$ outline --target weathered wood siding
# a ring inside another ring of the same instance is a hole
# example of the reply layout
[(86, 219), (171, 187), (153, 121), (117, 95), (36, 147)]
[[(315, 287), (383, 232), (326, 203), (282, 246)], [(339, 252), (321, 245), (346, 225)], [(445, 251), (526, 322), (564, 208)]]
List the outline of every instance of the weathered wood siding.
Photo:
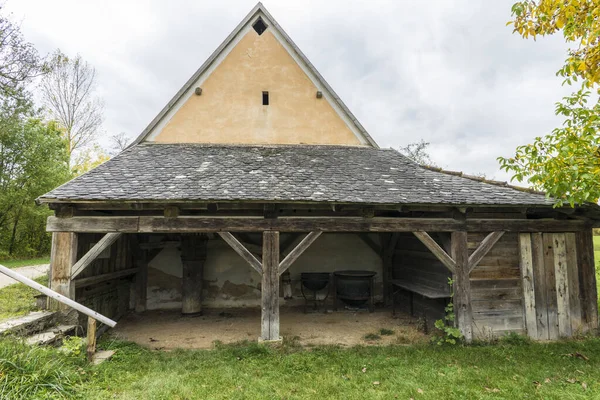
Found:
[[(108, 280), (95, 284), (78, 288), (76, 283), (78, 279), (88, 278), (132, 268), (132, 259), (129, 247), (129, 235), (122, 235), (117, 241), (106, 250), (107, 259), (102, 255), (92, 262), (75, 280), (75, 300), (110, 318), (117, 318), (125, 314), (130, 307), (130, 293), (133, 276), (119, 278)], [(77, 258), (79, 259), (96, 243), (102, 238), (102, 234), (88, 234), (78, 234), (78, 245)]]
[[(518, 235), (514, 233), (505, 233), (480, 262), (470, 275), (473, 316), (473, 333), (475, 338), (490, 339), (490, 336), (496, 337), (507, 332), (513, 332), (524, 333), (523, 298), (519, 264), (519, 250)], [(489, 232), (468, 233), (468, 243), (469, 253), (472, 254)]]
[[(520, 233), (520, 251), (521, 265), (525, 266), (521, 279), (525, 282), (523, 295), (529, 310), (532, 306), (535, 312), (528, 312), (526, 323), (528, 336), (540, 340), (553, 340), (578, 334), (597, 327), (597, 304), (595, 275), (593, 267), (593, 244), (585, 237), (587, 232), (575, 233)], [(531, 271), (527, 271), (527, 264), (531, 262)], [(531, 255), (527, 254), (531, 247)]]

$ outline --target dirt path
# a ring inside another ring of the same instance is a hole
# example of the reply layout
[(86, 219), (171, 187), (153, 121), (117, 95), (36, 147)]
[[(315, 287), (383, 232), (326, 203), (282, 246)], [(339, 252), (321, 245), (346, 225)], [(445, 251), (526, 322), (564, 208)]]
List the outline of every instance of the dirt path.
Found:
[[(213, 348), (215, 339), (225, 343), (232, 343), (244, 340), (256, 341), (260, 333), (260, 309), (229, 309), (227, 310), (206, 310), (204, 315), (196, 318), (182, 317), (179, 311), (151, 311), (141, 314), (131, 314), (120, 320), (113, 333), (119, 338), (136, 342), (154, 349), (167, 350), (178, 348), (199, 349)], [(281, 336), (297, 339), (302, 346), (321, 345), (338, 345), (351, 346), (361, 344), (382, 345), (394, 343), (400, 344), (413, 343), (424, 339), (425, 335), (417, 330), (413, 319), (405, 315), (392, 319), (390, 310), (378, 310), (374, 313), (341, 311), (327, 314), (322, 313), (306, 314), (294, 309), (282, 309), (281, 318)], [(382, 328), (389, 329), (389, 334), (372, 341), (366, 340), (365, 335), (378, 333)]]
[[(39, 277), (43, 276), (48, 273), (49, 268), (49, 264), (44, 264), (40, 265), (30, 266), (16, 268), (12, 270), (23, 275), (31, 279), (35, 279)], [(1, 273), (0, 274), (0, 289), (13, 284), (18, 283), (18, 282), (7, 276)]]

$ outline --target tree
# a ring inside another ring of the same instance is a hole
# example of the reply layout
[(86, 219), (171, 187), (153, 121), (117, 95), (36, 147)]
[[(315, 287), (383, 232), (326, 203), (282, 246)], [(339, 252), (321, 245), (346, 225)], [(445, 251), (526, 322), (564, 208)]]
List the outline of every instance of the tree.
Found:
[(400, 152), (408, 158), (417, 163), (423, 165), (432, 166), (436, 166), (434, 162), (431, 159), (427, 151), (427, 149), (431, 143), (423, 141), (422, 139), (418, 142), (411, 143), (406, 146), (399, 149)]
[(131, 139), (126, 133), (122, 132), (111, 136), (111, 148), (109, 152), (111, 155), (115, 155), (121, 152), (126, 149)]
[[(0, 96), (6, 98), (23, 97), (23, 86), (30, 83), (32, 79), (39, 76), (48, 70), (47, 66), (41, 58), (33, 45), (25, 40), (20, 30), (20, 27), (12, 22), (5, 16), (0, 16)], [(2, 5), (0, 5), (0, 11), (2, 11)]]
[[(46, 253), (49, 249), (49, 236), (44, 234), (44, 222), (50, 212), (47, 207), (37, 207), (34, 202), (36, 198), (63, 183), (70, 177), (66, 144), (55, 122), (45, 123), (27, 113), (15, 113), (10, 120), (4, 120), (4, 128), (0, 133), (0, 254), (5, 252), (9, 255), (34, 255)], [(30, 238), (35, 237), (35, 243), (21, 239), (25, 237)], [(10, 112), (4, 109), (5, 114)]]
[(44, 107), (51, 118), (57, 121), (64, 132), (69, 156), (73, 158), (75, 153), (93, 142), (101, 127), (103, 120), (103, 102), (95, 95), (96, 83), (96, 70), (86, 62), (78, 55), (74, 58), (69, 58), (58, 50), (54, 55), (50, 64), (51, 71), (44, 77), (40, 85)]
[(573, 206), (577, 203), (597, 202), (600, 197), (600, 104), (597, 96), (590, 102), (591, 91), (596, 89), (596, 94), (600, 95), (600, 0), (544, 0), (538, 1), (529, 0), (516, 3), (512, 8), (514, 31), (525, 38), (549, 35), (561, 32), (567, 42), (573, 44), (563, 65), (556, 74), (564, 78), (564, 83), (570, 85), (577, 84), (581, 87), (571, 95), (556, 104), (555, 114), (564, 117), (564, 124), (543, 137), (536, 137), (533, 143), (517, 147), (515, 156), (510, 158), (498, 157), (501, 168), (514, 173), (514, 179), (520, 182), (527, 180), (533, 187), (545, 191), (556, 200), (556, 206), (567, 204)]

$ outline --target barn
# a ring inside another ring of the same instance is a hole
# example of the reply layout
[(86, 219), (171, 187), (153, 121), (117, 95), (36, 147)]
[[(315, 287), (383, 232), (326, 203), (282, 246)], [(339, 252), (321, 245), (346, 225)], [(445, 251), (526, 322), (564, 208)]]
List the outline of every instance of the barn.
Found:
[(598, 328), (598, 317), (592, 229), (599, 224), (600, 210), (596, 204), (554, 208), (552, 199), (534, 191), (463, 174), (419, 165), (392, 149), (381, 149), (266, 9), (259, 2), (126, 150), (102, 165), (38, 198), (56, 213), (47, 221), (47, 230), (52, 233), (51, 288), (113, 319), (154, 310), (175, 310), (182, 315), (196, 316), (213, 309), (261, 309), (255, 320), (263, 341), (280, 340), (280, 310), (303, 305), (312, 284), (327, 293), (313, 296), (328, 303), (325, 308), (385, 310), (391, 314), (398, 307), (433, 320), (443, 317), (449, 301), (454, 305), (455, 323), (467, 341), (517, 332), (543, 341), (587, 332)]

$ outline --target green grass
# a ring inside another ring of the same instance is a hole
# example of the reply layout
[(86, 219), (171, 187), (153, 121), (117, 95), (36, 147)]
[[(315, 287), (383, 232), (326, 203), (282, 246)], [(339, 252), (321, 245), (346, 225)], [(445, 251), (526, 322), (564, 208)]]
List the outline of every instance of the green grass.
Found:
[(0, 265), (4, 265), (6, 267), (11, 269), (16, 268), (27, 266), (37, 265), (44, 264), (49, 264), (50, 260), (49, 257), (41, 257), (39, 258), (26, 259), (6, 260), (0, 260)]
[[(36, 306), (35, 295), (39, 294), (39, 292), (21, 283), (17, 283), (0, 289), (0, 321), (26, 314), (37, 309)], [(48, 282), (48, 276), (43, 276), (34, 280), (37, 282), (47, 286)]]
[[(501, 344), (493, 346), (443, 347), (433, 345), (341, 348), (320, 346), (307, 351), (295, 346), (272, 348), (252, 343), (219, 347), (212, 351), (179, 350), (171, 352), (152, 351), (130, 343), (101, 341), (100, 346), (118, 351), (111, 360), (95, 367), (82, 366), (82, 357), (75, 360), (54, 350), (53, 367), (62, 376), (50, 376), (47, 357), (42, 362), (22, 361), (15, 354), (8, 356), (19, 361), (19, 369), (8, 367), (0, 361), (0, 386), (11, 392), (0, 393), (0, 398), (19, 398), (10, 395), (35, 381), (45, 382), (49, 380), (63, 389), (62, 398), (109, 399), (323, 399), (504, 399), (580, 399), (597, 398), (600, 388), (600, 338), (590, 338), (586, 340), (545, 344)], [(47, 387), (36, 386), (47, 391), (40, 398), (51, 398)], [(17, 347), (14, 353), (27, 351)], [(4, 357), (0, 346), (0, 359)], [(39, 375), (33, 372), (40, 368)]]

